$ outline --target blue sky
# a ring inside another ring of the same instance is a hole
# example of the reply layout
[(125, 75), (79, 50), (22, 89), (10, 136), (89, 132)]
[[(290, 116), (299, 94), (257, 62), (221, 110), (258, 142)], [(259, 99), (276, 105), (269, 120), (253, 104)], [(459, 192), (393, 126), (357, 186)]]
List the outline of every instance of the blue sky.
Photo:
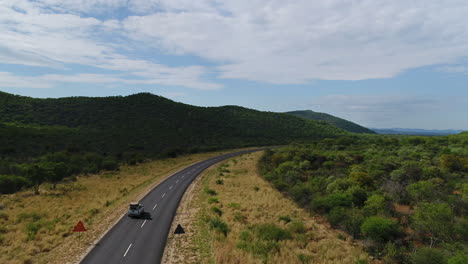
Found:
[(236, 105), (267, 111), (287, 111), (305, 109), (330, 113), (369, 127), (385, 128), (394, 127), (437, 129), (468, 129), (468, 2), (460, 0), (417, 0), (413, 1), (353, 0), (293, 1), (267, 0), (197, 0), (2, 0), (0, 4), (0, 91), (36, 97), (95, 96), (126, 95), (141, 92), (152, 92), (181, 102), (203, 106)]

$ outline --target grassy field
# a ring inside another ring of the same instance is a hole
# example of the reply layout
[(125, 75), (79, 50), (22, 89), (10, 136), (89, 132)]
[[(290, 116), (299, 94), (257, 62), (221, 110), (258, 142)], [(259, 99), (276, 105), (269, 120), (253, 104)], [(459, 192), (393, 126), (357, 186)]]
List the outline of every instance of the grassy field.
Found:
[(205, 172), (187, 192), (178, 211), (172, 229), (179, 223), (185, 228), (186, 234), (180, 235), (170, 235), (168, 246), (165, 253), (164, 263), (368, 263), (369, 257), (360, 246), (344, 233), (329, 228), (327, 224), (303, 210), (270, 186), (271, 185), (258, 175), (256, 164), (262, 153), (253, 153), (232, 159), (222, 164), (212, 167)]
[[(0, 200), (0, 263), (72, 263), (77, 262), (90, 246), (124, 214), (130, 201), (138, 200), (158, 183), (173, 173), (195, 162), (229, 152), (225, 151), (182, 156), (177, 158), (152, 161), (133, 166), (122, 166), (120, 171), (106, 172), (95, 175), (81, 175), (76, 180), (62, 183), (56, 185), (44, 184), (40, 186), (41, 195), (34, 195), (32, 189), (9, 195), (1, 195)], [(71, 231), (80, 219), (88, 230), (80, 235)]]

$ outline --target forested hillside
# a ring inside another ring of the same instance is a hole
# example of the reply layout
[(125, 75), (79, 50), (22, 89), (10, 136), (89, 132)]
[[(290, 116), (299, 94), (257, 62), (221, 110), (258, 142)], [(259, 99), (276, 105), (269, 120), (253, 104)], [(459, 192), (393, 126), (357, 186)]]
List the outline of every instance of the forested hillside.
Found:
[(175, 102), (162, 97), (150, 94), (137, 94), (125, 97), (107, 97), (99, 98), (77, 97), (54, 99), (38, 99), (13, 95), (0, 92), (0, 176), (0, 193), (12, 192), (24, 186), (35, 186), (44, 181), (57, 181), (67, 176), (79, 173), (90, 173), (105, 169), (116, 169), (119, 162), (135, 163), (147, 158), (174, 156), (185, 153), (246, 146), (261, 145), (286, 144), (294, 142), (302, 142), (341, 135), (345, 132), (326, 123), (310, 121), (280, 113), (264, 112), (234, 106), (214, 107), (197, 107)]
[(277, 189), (294, 199), (298, 204), (311, 211), (324, 215), (333, 227), (344, 230), (357, 239), (362, 239), (369, 252), (388, 263), (412, 263), (416, 264), (437, 263), (468, 263), (468, 219), (466, 214), (468, 207), (468, 132), (442, 137), (390, 136), (376, 135), (346, 136), (335, 139), (325, 139), (315, 144), (283, 148), (267, 152), (260, 163), (262, 173)]
[(309, 110), (304, 110), (302, 111), (295, 111), (287, 112), (285, 113), (300, 117), (311, 120), (320, 121), (324, 121), (337, 127), (353, 133), (364, 133), (375, 134), (374, 131), (344, 119), (325, 113), (316, 112)]

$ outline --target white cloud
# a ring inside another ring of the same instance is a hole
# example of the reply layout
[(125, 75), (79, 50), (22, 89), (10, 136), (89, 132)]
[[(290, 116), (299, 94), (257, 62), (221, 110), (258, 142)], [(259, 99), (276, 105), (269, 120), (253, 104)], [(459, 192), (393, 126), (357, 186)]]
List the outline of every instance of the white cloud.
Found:
[[(220, 78), (244, 79), (277, 84), (289, 84), (304, 83), (317, 79), (330, 80), (355, 80), (391, 77), (407, 69), (436, 64), (451, 64), (468, 54), (468, 29), (467, 24), (468, 2), (461, 0), (418, 0), (412, 1), (356, 0), (352, 1), (338, 0), (313, 1), (307, 0), (286, 1), (280, 0), (201, 0), (197, 1), (183, 0), (5, 0), (0, 3), (0, 63), (59, 68), (66, 68), (69, 63), (115, 71), (119, 74), (130, 76), (137, 83), (177, 85), (200, 89), (215, 89), (222, 86), (218, 83), (204, 78), (210, 74), (217, 73)], [(212, 67), (200, 66), (176, 67), (157, 63), (157, 58), (139, 58), (126, 55), (140, 46), (160, 52), (178, 56), (195, 55), (218, 64)]]
[(186, 8), (183, 12), (175, 11), (168, 7), (166, 12), (159, 12), (151, 15), (130, 17), (123, 22), (128, 34), (137, 39), (143, 39), (149, 44), (175, 54), (194, 54), (221, 63), (219, 69), (223, 78), (247, 79), (275, 83), (303, 83), (314, 79), (337, 80), (354, 80), (391, 77), (407, 69), (428, 65), (443, 63), (450, 63), (468, 54), (468, 29), (466, 25), (468, 10), (468, 2), (457, 0), (440, 1), (434, 0), (402, 1), (365, 0), (353, 1), (334, 0), (322, 1), (267, 1), (238, 0), (220, 2), (214, 5), (212, 1), (200, 1), (209, 4), (214, 8), (206, 9)]
[(54, 86), (49, 82), (36, 79), (38, 78), (31, 77), (14, 75), (14, 74), (7, 72), (0, 72), (0, 87), (4, 87), (25, 88), (50, 88)]
[(182, 86), (198, 89), (216, 89), (222, 87), (220, 84), (205, 80), (204, 76), (209, 73), (207, 68), (201, 66), (172, 67), (156, 63), (149, 60), (131, 58), (121, 53), (132, 48), (128, 43), (115, 43), (100, 35), (113, 34), (121, 29), (121, 22), (114, 19), (102, 21), (96, 18), (88, 17), (82, 17), (78, 14), (70, 13), (51, 13), (49, 9), (65, 11), (69, 10), (76, 11), (91, 10), (93, 6), (116, 7), (120, 5), (117, 1), (60, 1), (44, 0), (39, 2), (19, 1), (0, 2), (0, 63), (47, 67), (58, 69), (65, 69), (70, 65), (77, 65), (114, 71), (121, 77), (117, 78), (108, 74), (91, 74), (85, 72), (70, 74), (57, 74), (41, 76), (42, 79), (54, 82), (101, 83), (107, 83), (118, 82), (130, 84), (144, 84)]

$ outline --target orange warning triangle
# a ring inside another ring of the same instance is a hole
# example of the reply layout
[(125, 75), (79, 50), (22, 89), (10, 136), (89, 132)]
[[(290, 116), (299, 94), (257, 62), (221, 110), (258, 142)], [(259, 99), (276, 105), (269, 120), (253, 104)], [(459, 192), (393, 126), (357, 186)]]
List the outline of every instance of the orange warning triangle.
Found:
[(80, 232), (87, 231), (82, 222), (83, 221), (79, 221), (75, 227), (74, 226), (73, 232)]

